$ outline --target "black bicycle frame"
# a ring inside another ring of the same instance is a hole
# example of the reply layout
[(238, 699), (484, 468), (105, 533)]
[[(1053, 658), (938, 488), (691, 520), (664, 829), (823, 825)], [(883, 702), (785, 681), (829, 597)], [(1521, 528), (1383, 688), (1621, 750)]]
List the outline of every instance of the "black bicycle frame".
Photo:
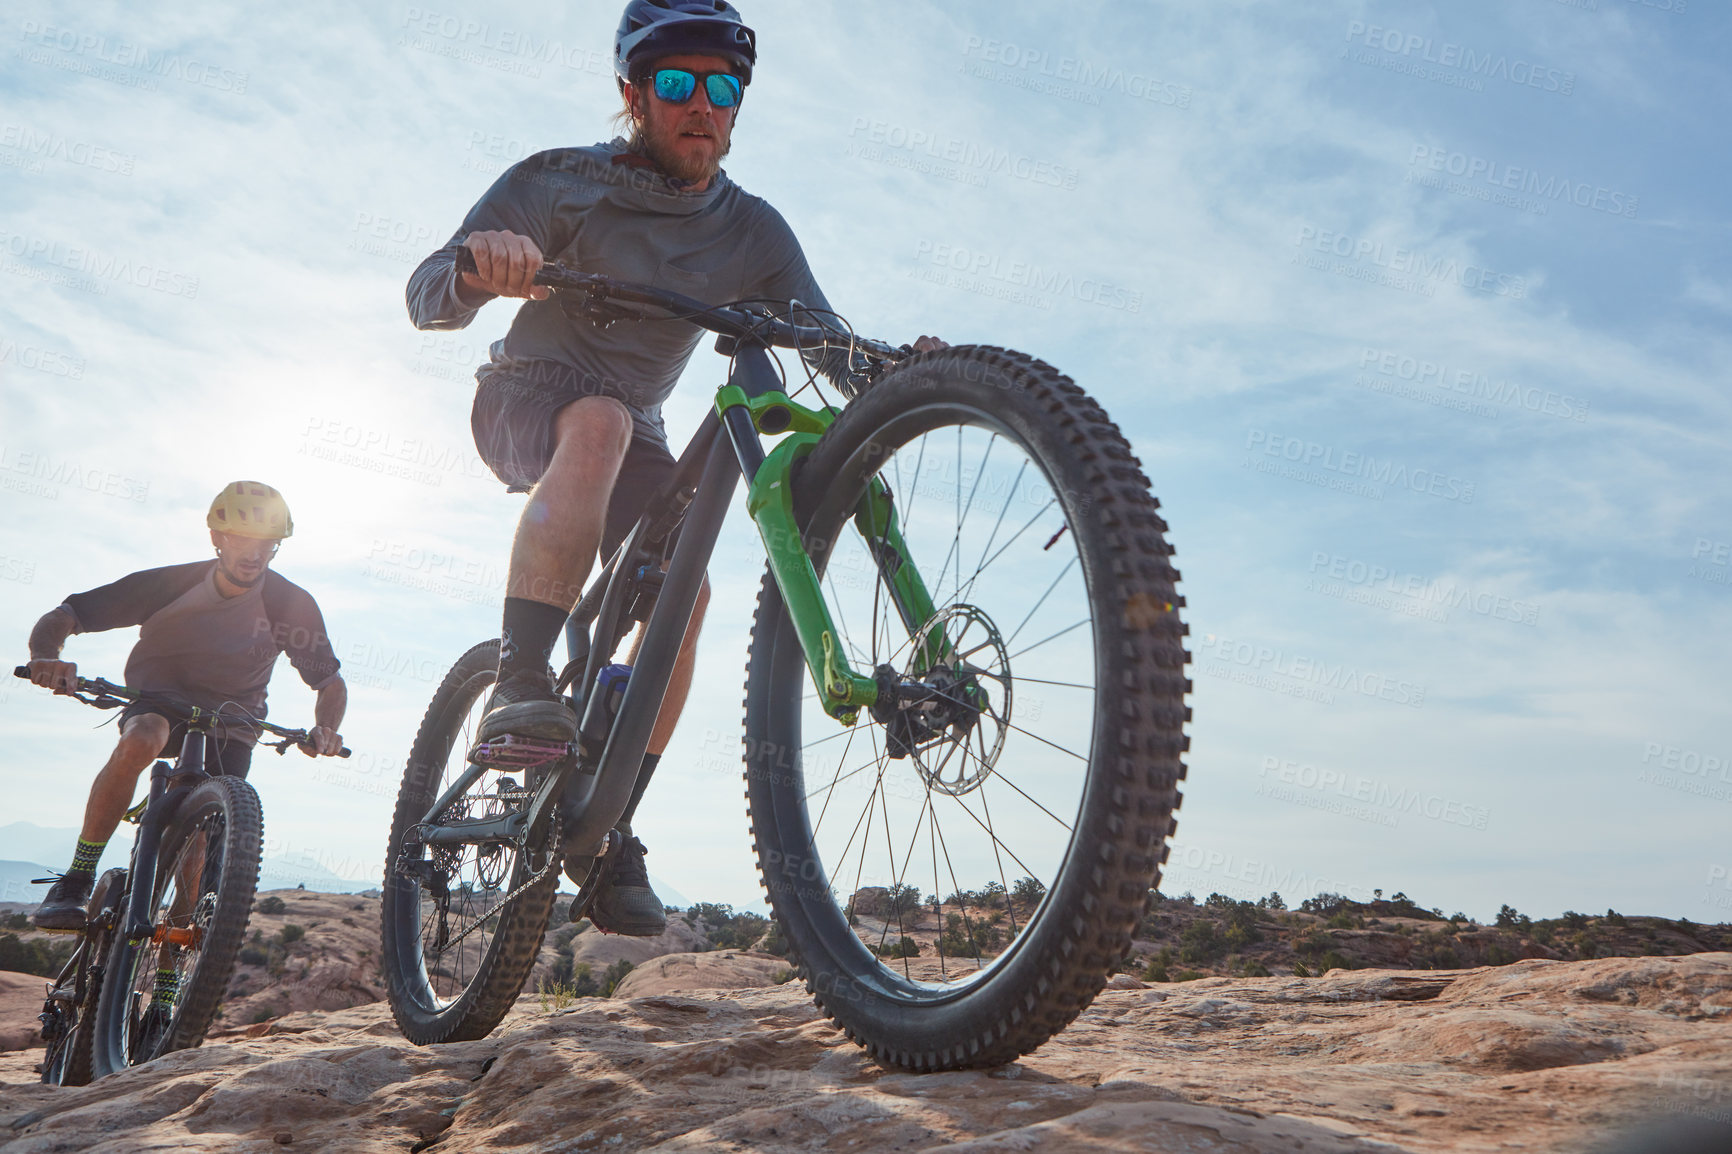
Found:
[[(189, 725), (176, 764), (159, 758), (152, 767), (148, 797), (132, 852), (128, 881), (131, 887), (123, 932), (129, 942), (135, 944), (151, 937), (154, 932), (151, 909), (161, 838), (168, 821), (178, 807), (178, 802), (208, 775), (205, 769), (207, 734), (200, 728)], [(171, 789), (170, 780), (177, 782)]]
[[(661, 562), (651, 551), (678, 524), (679, 535), (636, 658), (637, 669), (672, 670), (738, 480), (754, 478), (765, 456), (749, 413), (736, 407), (723, 420), (711, 409), (681, 457), (673, 476), (653, 500), (568, 619), (566, 637), (572, 664), (584, 666), (572, 685), (572, 706), (580, 718), (601, 666), (624, 635), (628, 596), (638, 566)], [(605, 745), (595, 762), (569, 765), (545, 779), (527, 810), (495, 817), (441, 822), (437, 817), (485, 771), (472, 763), (434, 803), (423, 818), (422, 844), (540, 843), (557, 811), (568, 815), (574, 824), (562, 831), (562, 841), (579, 846), (600, 845), (627, 805), (667, 688), (666, 679), (632, 677)], [(727, 383), (753, 398), (783, 386), (765, 344), (722, 336), (716, 350), (733, 358)]]

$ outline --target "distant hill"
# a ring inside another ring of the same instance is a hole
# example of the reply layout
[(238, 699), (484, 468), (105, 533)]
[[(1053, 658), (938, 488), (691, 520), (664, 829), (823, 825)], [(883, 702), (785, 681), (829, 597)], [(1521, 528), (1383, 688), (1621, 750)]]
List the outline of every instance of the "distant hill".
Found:
[(29, 861), (0, 860), (0, 903), (38, 903), (48, 887), (29, 884), (33, 879), (48, 876), (50, 871), (38, 863)]

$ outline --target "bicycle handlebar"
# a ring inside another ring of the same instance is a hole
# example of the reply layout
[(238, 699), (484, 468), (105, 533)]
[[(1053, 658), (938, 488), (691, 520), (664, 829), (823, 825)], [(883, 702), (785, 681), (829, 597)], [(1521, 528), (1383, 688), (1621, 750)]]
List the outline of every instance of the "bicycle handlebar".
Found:
[[(613, 306), (607, 302), (621, 302), (651, 306), (725, 336), (762, 341), (766, 345), (802, 350), (846, 342), (851, 350), (863, 354), (872, 368), (910, 356), (910, 346), (896, 346), (818, 325), (797, 325), (764, 309), (743, 305), (714, 306), (648, 285), (617, 280), (601, 274), (586, 273), (557, 263), (546, 263), (536, 272), (533, 283), (561, 292), (581, 293), (586, 298), (577, 308), (602, 325), (625, 319), (645, 319), (639, 314)], [(456, 266), (459, 272), (479, 273), (471, 250), (460, 246), (456, 253)], [(791, 304), (790, 313), (802, 308)]]
[[(150, 696), (144, 691), (140, 691), (99, 678), (77, 677), (74, 691), (70, 695), (85, 703), (104, 708)], [(199, 710), (195, 706), (195, 713), (201, 713), (223, 723), (249, 726), (280, 736), (281, 741), (259, 743), (276, 750), (282, 756), (290, 745), (308, 747), (310, 735), (306, 729), (289, 729), (256, 719), (223, 713), (219, 711)], [(16, 666), (13, 672), (16, 678), (28, 680), (32, 677), (28, 666)], [(335, 756), (349, 758), (352, 751), (343, 746)], [(91, 699), (79, 695), (85, 693), (96, 694)], [(185, 712), (179, 706), (175, 706), (176, 712)]]

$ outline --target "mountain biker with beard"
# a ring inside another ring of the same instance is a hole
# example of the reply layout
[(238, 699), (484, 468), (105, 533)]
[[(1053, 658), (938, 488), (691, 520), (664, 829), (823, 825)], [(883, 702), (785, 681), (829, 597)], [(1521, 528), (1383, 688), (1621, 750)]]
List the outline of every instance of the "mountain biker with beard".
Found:
[[(577, 723), (546, 677), (552, 650), (597, 555), (610, 556), (674, 466), (660, 412), (703, 332), (684, 321), (603, 327), (567, 315), (531, 278), (546, 259), (712, 302), (755, 299), (829, 308), (796, 239), (779, 212), (734, 184), (720, 168), (756, 58), (755, 35), (727, 0), (629, 0), (615, 38), (615, 70), (632, 136), (588, 147), (554, 149), (526, 158), (503, 175), (472, 209), (449, 243), (416, 268), (407, 287), (408, 312), (418, 329), (461, 329), (493, 297), (525, 298), (509, 331), (479, 370), (471, 423), (480, 455), (510, 491), (530, 493), (514, 537), (503, 614), (499, 679), (478, 737), (518, 736), (569, 742)], [(654, 936), (666, 928), (663, 907), (648, 883), (641, 844), (629, 825), (685, 703), (709, 589), (706, 581), (692, 615), (631, 799), (618, 824), (626, 844), (591, 908), (591, 919), (605, 931)], [(846, 355), (835, 351), (810, 359), (834, 380), (847, 372)], [(582, 880), (591, 861), (579, 852), (565, 862), (568, 875)], [(472, 252), (477, 273), (456, 271), (458, 249)], [(922, 336), (915, 349), (943, 348), (945, 342)]]
[[(76, 691), (77, 664), (59, 659), (69, 635), (133, 626), (143, 627), (125, 665), (125, 684), (155, 697), (128, 705), (120, 712), (118, 744), (92, 785), (71, 867), (53, 886), (31, 920), (38, 928), (63, 932), (83, 931), (97, 863), (131, 800), (140, 774), (158, 757), (176, 757), (187, 730), (162, 701), (263, 719), (268, 682), (278, 656), (286, 652), (293, 667), (317, 696), (308, 755), (336, 755), (344, 743), (338, 730), (346, 710), (347, 690), (312, 595), (269, 568), (276, 551), (293, 528), (287, 505), (276, 489), (258, 482), (236, 481), (216, 496), (205, 519), (217, 558), (136, 572), (108, 585), (70, 596), (38, 621), (29, 638), (31, 681), (65, 695)], [(220, 725), (214, 732), (206, 772), (245, 778), (258, 734), (249, 725)]]

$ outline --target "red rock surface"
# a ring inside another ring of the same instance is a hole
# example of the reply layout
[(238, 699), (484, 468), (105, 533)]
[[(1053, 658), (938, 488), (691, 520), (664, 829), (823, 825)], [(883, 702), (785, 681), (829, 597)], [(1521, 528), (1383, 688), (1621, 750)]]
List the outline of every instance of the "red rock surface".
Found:
[[(0, 1144), (11, 1154), (88, 1150), (114, 1154), (148, 1150), (541, 1152), (595, 1150), (1028, 1150), (1268, 1152), (1582, 1150), (1638, 1117), (1694, 1122), (1732, 1139), (1732, 953), (1569, 962), (1530, 960), (1499, 968), (1443, 972), (1337, 971), (1323, 978), (1221, 978), (1106, 991), (1068, 1030), (1022, 1061), (997, 1070), (913, 1076), (879, 1068), (822, 1017), (798, 984), (583, 1000), (552, 1010), (529, 994), (489, 1039), (418, 1049), (399, 1038), (383, 1005), (297, 1013), (260, 1027), (262, 1036), (217, 1040), (79, 1090), (35, 1085), (28, 1054), (0, 1056)], [(678, 973), (677, 955), (642, 968)], [(723, 957), (693, 964), (719, 973)]]

